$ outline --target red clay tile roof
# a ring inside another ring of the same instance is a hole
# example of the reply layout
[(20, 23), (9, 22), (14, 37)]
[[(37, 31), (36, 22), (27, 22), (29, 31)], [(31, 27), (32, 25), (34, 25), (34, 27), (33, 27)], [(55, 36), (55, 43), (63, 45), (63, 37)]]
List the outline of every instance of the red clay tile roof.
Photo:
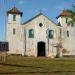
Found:
[(72, 15), (72, 13), (71, 12), (67, 10), (63, 10), (60, 14), (61, 15), (59, 15), (55, 18), (59, 18), (60, 16), (64, 17), (68, 17)]
[(9, 13), (14, 14), (20, 14), (22, 16), (23, 13), (21, 12), (14, 6), (11, 10), (7, 11), (7, 16)]

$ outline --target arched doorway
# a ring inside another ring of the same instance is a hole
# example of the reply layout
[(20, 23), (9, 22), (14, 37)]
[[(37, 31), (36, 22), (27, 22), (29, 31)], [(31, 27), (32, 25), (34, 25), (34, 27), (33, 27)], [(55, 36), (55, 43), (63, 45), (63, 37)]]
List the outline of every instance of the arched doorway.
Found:
[(38, 42), (37, 47), (38, 52), (37, 50), (37, 56), (45, 56), (45, 43), (43, 42)]

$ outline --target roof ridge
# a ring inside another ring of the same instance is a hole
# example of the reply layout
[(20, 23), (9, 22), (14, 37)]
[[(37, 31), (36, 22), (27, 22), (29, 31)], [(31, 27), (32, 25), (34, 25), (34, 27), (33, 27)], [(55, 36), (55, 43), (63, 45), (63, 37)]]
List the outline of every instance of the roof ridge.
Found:
[(21, 24), (23, 25), (31, 21), (35, 18), (41, 15), (45, 16), (46, 18), (52, 22), (57, 25), (57, 24), (50, 19), (41, 12), (39, 13), (30, 19), (23, 23)]
[(33, 17), (22, 24), (23, 25), (29, 22), (30, 21), (31, 21), (35, 18), (41, 15), (42, 15), (44, 14), (40, 12), (40, 13), (36, 15)]

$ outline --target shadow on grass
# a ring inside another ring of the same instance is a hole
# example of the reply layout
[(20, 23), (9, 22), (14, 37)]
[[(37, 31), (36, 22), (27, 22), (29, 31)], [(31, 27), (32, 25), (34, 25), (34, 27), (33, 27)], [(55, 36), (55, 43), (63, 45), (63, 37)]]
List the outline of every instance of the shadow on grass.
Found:
[(21, 65), (12, 64), (4, 63), (0, 63), (0, 65), (9, 66), (20, 67), (27, 67), (38, 68), (42, 68), (40, 67), (29, 66)]
[(49, 73), (47, 74), (57, 73), (61, 74), (62, 73), (75, 73), (75, 71), (57, 71), (45, 72), (41, 72), (37, 71), (35, 72), (10, 72), (0, 73), (1, 75), (4, 74), (23, 74), (21, 73), (26, 74), (31, 74), (38, 73), (42, 74)]
[[(60, 71), (37, 71), (33, 72), (35, 71), (29, 72), (30, 71), (26, 72), (18, 72), (20, 71), (12, 72), (0, 72), (0, 75), (5, 74), (10, 74), (8, 75), (13, 74), (11, 75), (16, 74), (23, 74), (21, 73), (25, 74), (29, 74), (40, 73), (42, 74), (47, 73), (49, 74), (58, 73), (60, 74), (65, 72), (66, 73), (75, 73), (75, 71), (69, 70), (66, 71), (64, 70)], [(29, 67), (30, 69), (30, 67), (34, 69), (39, 68), (39, 69), (43, 67), (38, 67), (30, 66), (20, 65), (12, 64), (4, 63), (0, 63), (0, 65), (7, 66), (20, 67), (24, 67), (22, 68), (26, 67), (25, 68)]]

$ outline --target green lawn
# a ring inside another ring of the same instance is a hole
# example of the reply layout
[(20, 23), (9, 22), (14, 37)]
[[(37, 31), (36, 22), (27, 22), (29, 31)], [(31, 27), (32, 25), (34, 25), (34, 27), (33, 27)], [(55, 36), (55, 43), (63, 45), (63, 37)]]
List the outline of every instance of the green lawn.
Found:
[(57, 58), (51, 59), (52, 58), (42, 57), (36, 57), (38, 58), (34, 57), (29, 57), (15, 56), (8, 56), (7, 58), (7, 62), (4, 64), (0, 64), (0, 75), (75, 75), (75, 58), (60, 58), (62, 59)]

